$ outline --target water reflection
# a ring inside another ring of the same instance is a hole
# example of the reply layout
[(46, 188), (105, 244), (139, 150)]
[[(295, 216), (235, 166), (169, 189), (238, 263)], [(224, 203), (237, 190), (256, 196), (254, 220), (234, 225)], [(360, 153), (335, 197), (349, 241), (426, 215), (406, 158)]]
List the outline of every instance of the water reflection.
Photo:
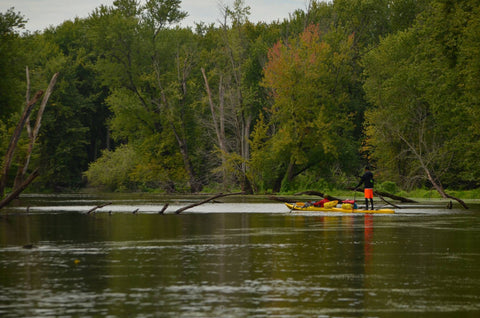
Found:
[[(232, 207), (233, 212), (244, 208), (250, 212), (224, 213), (225, 205), (212, 212), (158, 215), (153, 213), (139, 214), (123, 213), (87, 215), (78, 212), (54, 210), (54, 214), (40, 209), (28, 216), (17, 213), (0, 220), (0, 316), (5, 317), (79, 317), (123, 317), (127, 316), (152, 317), (393, 317), (415, 316), (420, 317), (477, 317), (480, 310), (480, 249), (477, 242), (480, 238), (479, 215), (471, 212), (427, 215), (419, 213), (408, 216), (291, 214), (276, 206), (277, 211), (251, 212), (262, 204), (254, 203)], [(33, 248), (22, 248), (27, 244), (33, 244)], [(150, 206), (162, 206), (153, 201)]]
[(365, 267), (367, 267), (371, 262), (372, 254), (373, 226), (373, 215), (368, 215), (368, 214), (364, 216), (364, 247), (365, 263)]

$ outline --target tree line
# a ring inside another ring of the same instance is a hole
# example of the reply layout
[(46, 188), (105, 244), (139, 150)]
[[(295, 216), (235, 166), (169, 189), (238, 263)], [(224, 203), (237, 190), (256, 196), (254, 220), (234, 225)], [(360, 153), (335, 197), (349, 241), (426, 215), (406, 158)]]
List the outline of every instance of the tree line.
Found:
[[(479, 88), (480, 84), (480, 4), (475, 0), (360, 0), (309, 1), (306, 10), (297, 10), (281, 21), (252, 23), (249, 19), (250, 9), (243, 0), (236, 0), (219, 8), (218, 24), (197, 23), (194, 28), (177, 26), (189, 14), (181, 10), (181, 0), (117, 0), (111, 6), (101, 5), (86, 18), (79, 18), (33, 33), (23, 31), (27, 19), (13, 8), (0, 15), (0, 154), (5, 155), (12, 134), (25, 106), (26, 70), (28, 65), (32, 90), (46, 87), (53, 74), (59, 73), (57, 83), (43, 114), (41, 130), (31, 156), (30, 170), (39, 167), (40, 175), (34, 184), (37, 189), (59, 190), (94, 186), (112, 191), (157, 190), (168, 192), (197, 192), (215, 189), (261, 193), (351, 186), (365, 164), (375, 168), (377, 182), (390, 181), (402, 188), (433, 187), (445, 196), (446, 189), (474, 189), (480, 182), (479, 142), (480, 126)], [(12, 166), (18, 170), (29, 146), (28, 132), (23, 133)], [(14, 180), (16, 170), (11, 168), (9, 180)], [(30, 115), (33, 122), (39, 110)]]

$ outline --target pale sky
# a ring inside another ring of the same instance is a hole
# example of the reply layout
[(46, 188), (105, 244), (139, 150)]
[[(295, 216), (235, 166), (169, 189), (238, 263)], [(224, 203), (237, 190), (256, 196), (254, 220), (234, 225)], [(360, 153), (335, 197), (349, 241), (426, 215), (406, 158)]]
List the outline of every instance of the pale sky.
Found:
[[(57, 26), (66, 20), (72, 20), (76, 17), (85, 18), (96, 8), (103, 4), (110, 6), (113, 4), (113, 0), (0, 0), (0, 12), (5, 13), (9, 8), (14, 7), (16, 12), (19, 12), (28, 19), (26, 26), (26, 30), (31, 31), (42, 30), (52, 25)], [(253, 22), (263, 21), (268, 23), (277, 20), (281, 21), (286, 18), (297, 9), (306, 10), (308, 0), (245, 0), (246, 5), (251, 7), (249, 20)], [(187, 11), (189, 15), (181, 25), (184, 26), (193, 26), (193, 22), (217, 23), (221, 16), (219, 8), (220, 3), (232, 6), (234, 0), (182, 0), (181, 7), (183, 11)]]

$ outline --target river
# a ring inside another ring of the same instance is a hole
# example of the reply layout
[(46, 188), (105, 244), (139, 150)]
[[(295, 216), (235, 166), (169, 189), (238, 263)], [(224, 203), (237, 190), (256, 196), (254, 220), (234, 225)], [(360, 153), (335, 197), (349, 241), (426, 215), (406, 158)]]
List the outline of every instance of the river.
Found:
[[(281, 203), (258, 199), (228, 197), (218, 203), (207, 203), (177, 215), (172, 212), (201, 198), (195, 197), (169, 197), (140, 195), (27, 195), (19, 202), (1, 212), (0, 227), (0, 317), (480, 317), (480, 205), (474, 203), (469, 211), (458, 208), (447, 210), (443, 204), (431, 203), (407, 206), (392, 215), (361, 215), (316, 213), (292, 213)], [(113, 203), (92, 214), (84, 214), (91, 208), (106, 201)], [(157, 214), (166, 202), (171, 204), (164, 215)]]

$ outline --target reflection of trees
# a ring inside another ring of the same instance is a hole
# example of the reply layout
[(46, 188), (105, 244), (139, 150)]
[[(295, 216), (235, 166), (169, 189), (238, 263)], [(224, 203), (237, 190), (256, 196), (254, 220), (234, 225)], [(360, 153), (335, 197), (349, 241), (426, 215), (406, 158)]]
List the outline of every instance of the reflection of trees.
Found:
[[(477, 235), (474, 227), (470, 232), (458, 217), (446, 220), (382, 216), (364, 215), (327, 216), (323, 215), (203, 214), (168, 215), (117, 213), (110, 216), (106, 213), (91, 215), (65, 213), (48, 215), (12, 216), (0, 222), (1, 265), (0, 290), (15, 290), (14, 294), (3, 297), (25, 296), (25, 301), (46, 309), (56, 299), (62, 299), (66, 308), (79, 308), (87, 298), (92, 312), (123, 316), (133, 312), (180, 313), (189, 308), (204, 316), (228, 312), (255, 313), (259, 315), (286, 314), (304, 315), (326, 313), (347, 308), (361, 313), (370, 308), (385, 309), (386, 303), (400, 293), (399, 302), (415, 303), (416, 299), (406, 293), (410, 291), (440, 290), (439, 286), (459, 277), (474, 277), (466, 272), (474, 267)], [(468, 258), (454, 257), (445, 250), (446, 246), (456, 253), (468, 253)], [(36, 244), (37, 249), (25, 250), (19, 248), (28, 241)], [(476, 286), (475, 281), (467, 287), (451, 287), (464, 292)], [(441, 296), (450, 294), (442, 289)]]

